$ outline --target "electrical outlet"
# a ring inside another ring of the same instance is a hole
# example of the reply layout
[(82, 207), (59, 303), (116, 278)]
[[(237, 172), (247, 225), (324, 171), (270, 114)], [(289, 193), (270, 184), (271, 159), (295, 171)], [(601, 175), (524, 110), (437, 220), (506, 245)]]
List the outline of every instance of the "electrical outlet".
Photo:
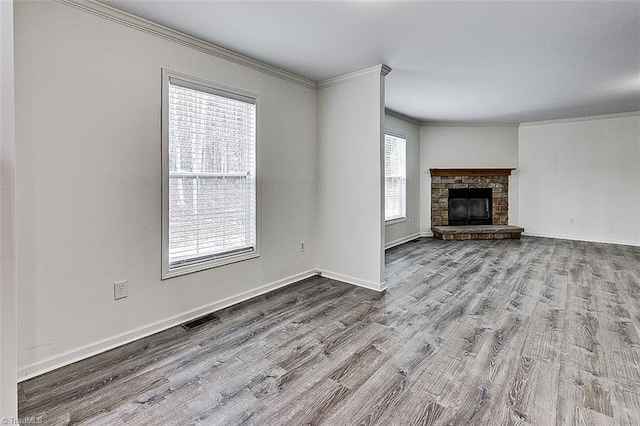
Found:
[(300, 243), (300, 251), (303, 252), (304, 252), (305, 248), (305, 244), (304, 240), (301, 240)]
[(575, 217), (570, 217), (569, 219), (569, 223), (571, 224), (575, 224)]
[(127, 297), (128, 295), (128, 282), (129, 281), (125, 280), (123, 281), (115, 282), (114, 285), (114, 300), (122, 299)]

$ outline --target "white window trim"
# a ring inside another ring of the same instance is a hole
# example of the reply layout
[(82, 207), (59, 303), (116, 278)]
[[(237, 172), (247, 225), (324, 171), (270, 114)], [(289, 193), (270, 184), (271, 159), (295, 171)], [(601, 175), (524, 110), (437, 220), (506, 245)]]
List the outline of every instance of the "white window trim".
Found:
[[(162, 267), (162, 280), (193, 273), (234, 263), (260, 257), (261, 226), (260, 213), (260, 177), (258, 155), (259, 143), (260, 118), (259, 95), (236, 88), (222, 85), (195, 77), (172, 71), (162, 68), (162, 93), (161, 129), (162, 199), (162, 247), (161, 251)], [(214, 90), (251, 98), (255, 99), (256, 107), (256, 139), (255, 154), (256, 194), (256, 237), (255, 250), (248, 253), (243, 253), (169, 269), (169, 139), (169, 121), (168, 117), (169, 103), (169, 78), (177, 79), (208, 87)]]
[[(388, 135), (395, 137), (404, 139), (405, 143), (405, 156), (407, 155), (407, 150), (408, 140), (407, 135), (397, 131), (385, 128), (384, 132), (385, 136)], [(407, 220), (408, 201), (405, 197), (405, 216), (384, 221), (385, 226), (406, 222)], [(405, 158), (405, 193), (408, 194), (407, 187), (408, 180), (406, 167), (407, 159)]]
[(406, 222), (408, 218), (404, 217), (402, 218), (398, 218), (387, 220), (385, 222), (385, 226), (392, 225), (399, 223)]

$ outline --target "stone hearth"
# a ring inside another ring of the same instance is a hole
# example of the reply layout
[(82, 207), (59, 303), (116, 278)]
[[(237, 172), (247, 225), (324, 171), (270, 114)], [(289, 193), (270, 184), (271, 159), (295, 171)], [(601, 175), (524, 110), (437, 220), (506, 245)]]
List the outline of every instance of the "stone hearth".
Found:
[(482, 239), (520, 239), (522, 233), (524, 228), (515, 226), (505, 225), (467, 225), (463, 226), (436, 226), (432, 227), (434, 237), (445, 240), (459, 240)]

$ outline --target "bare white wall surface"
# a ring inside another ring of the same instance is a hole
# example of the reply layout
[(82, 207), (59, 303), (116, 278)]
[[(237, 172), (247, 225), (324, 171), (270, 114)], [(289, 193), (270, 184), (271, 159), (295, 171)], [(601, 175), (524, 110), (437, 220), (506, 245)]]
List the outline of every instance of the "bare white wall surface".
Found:
[(16, 419), (18, 415), (17, 408), (17, 292), (16, 265), (15, 195), (15, 175), (16, 171), (15, 146), (15, 107), (14, 84), (14, 48), (13, 1), (0, 1), (0, 170), (0, 368), (0, 419), (5, 420)]
[(628, 115), (614, 115), (553, 122), (528, 123), (520, 126), (519, 135), (519, 200), (520, 224), (525, 227), (526, 234), (569, 239), (640, 245), (640, 113)]
[[(431, 235), (431, 183), (430, 168), (518, 168), (518, 126), (453, 126), (429, 125), (421, 127), (420, 132), (421, 145), (420, 149), (421, 165), (421, 234), (426, 235)], [(515, 170), (509, 178), (509, 223), (517, 225), (519, 220), (518, 215), (518, 170)]]
[(318, 93), (318, 265), (323, 275), (377, 290), (384, 289), (384, 228), (383, 197), (384, 77), (379, 66), (373, 69), (321, 84)]
[[(18, 281), (19, 285), (18, 377), (25, 378), (118, 345), (300, 279), (315, 274), (317, 166), (316, 90), (308, 87), (81, 10), (55, 2), (15, 2)], [(261, 257), (161, 282), (161, 166), (160, 162), (161, 72), (162, 67), (258, 95), (258, 192), (261, 222)], [(113, 282), (128, 279), (129, 297), (114, 302)], [(300, 251), (300, 240), (305, 240), (306, 251)]]
[(387, 113), (385, 117), (385, 130), (400, 134), (406, 137), (406, 152), (407, 158), (406, 167), (407, 189), (406, 200), (407, 204), (406, 209), (406, 220), (401, 222), (392, 223), (385, 226), (385, 246), (390, 247), (414, 239), (420, 235), (420, 127), (413, 123)]

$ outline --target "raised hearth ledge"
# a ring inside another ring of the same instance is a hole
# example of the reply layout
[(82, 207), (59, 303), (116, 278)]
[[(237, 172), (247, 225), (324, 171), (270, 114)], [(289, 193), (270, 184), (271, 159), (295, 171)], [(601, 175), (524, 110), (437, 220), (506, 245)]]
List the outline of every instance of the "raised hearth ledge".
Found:
[(509, 176), (515, 168), (431, 168), (430, 171), (431, 176)]
[(460, 240), (483, 239), (520, 239), (524, 228), (510, 225), (467, 225), (463, 226), (433, 226), (432, 230), (435, 238), (446, 240)]

